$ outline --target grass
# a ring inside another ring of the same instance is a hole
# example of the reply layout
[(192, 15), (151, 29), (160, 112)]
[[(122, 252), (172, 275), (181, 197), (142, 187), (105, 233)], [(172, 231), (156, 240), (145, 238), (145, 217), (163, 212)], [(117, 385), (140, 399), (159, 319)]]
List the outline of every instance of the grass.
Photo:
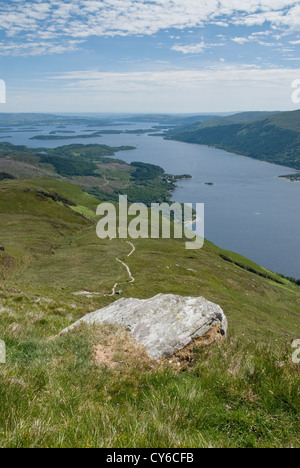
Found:
[[(190, 447), (299, 447), (299, 395), (299, 368), (290, 362), (290, 351), (275, 344), (261, 344), (232, 337), (225, 342), (196, 350), (193, 363), (182, 373), (165, 364), (152, 363), (139, 354), (128, 349), (127, 341), (117, 339), (121, 331), (116, 327), (81, 328), (59, 339), (48, 339), (63, 323), (64, 314), (74, 314), (75, 309), (68, 304), (35, 299), (5, 292), (5, 305), (0, 309), (5, 328), (5, 339), (8, 350), (8, 365), (0, 367), (1, 388), (0, 439), (1, 447)], [(111, 347), (116, 365), (113, 369), (95, 363), (94, 349), (99, 345)], [(15, 312), (17, 303), (20, 312)]]
[[(299, 306), (300, 288), (287, 279), (268, 271), (239, 255), (224, 251), (207, 241), (200, 251), (186, 251), (182, 240), (135, 240), (136, 253), (126, 258), (131, 249), (123, 240), (101, 240), (96, 237), (94, 215), (98, 201), (73, 184), (45, 179), (30, 180), (5, 180), (0, 183), (0, 245), (5, 248), (0, 253), (0, 339), (5, 340), (7, 351), (7, 365), (0, 365), (0, 447), (299, 447), (299, 365), (292, 364), (292, 341), (300, 336)], [(195, 350), (193, 360), (180, 371), (165, 363), (155, 363), (146, 358), (143, 351), (134, 346), (122, 330), (115, 326), (81, 327), (62, 337), (54, 338), (60, 331), (84, 315), (111, 303), (116, 299), (102, 295), (90, 297), (74, 296), (74, 292), (85, 290), (104, 294), (109, 292), (118, 280), (124, 297), (148, 298), (160, 292), (203, 297), (219, 304), (227, 315), (229, 323), (229, 338), (224, 342)], [(77, 204), (75, 208), (38, 195), (37, 190), (56, 193)], [(116, 260), (116, 255), (127, 263), (137, 281), (130, 285), (126, 271)], [(100, 363), (95, 358), (97, 346), (104, 351), (109, 361)], [(228, 257), (233, 261), (222, 260), (221, 255)]]

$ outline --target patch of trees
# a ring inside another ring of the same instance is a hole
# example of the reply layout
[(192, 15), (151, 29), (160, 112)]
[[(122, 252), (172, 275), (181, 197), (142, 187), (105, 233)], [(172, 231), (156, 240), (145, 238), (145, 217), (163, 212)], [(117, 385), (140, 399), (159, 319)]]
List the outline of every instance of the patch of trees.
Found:
[(134, 162), (130, 164), (132, 165), (131, 166), (137, 169), (135, 171), (132, 175), (132, 179), (137, 180), (144, 182), (143, 181), (153, 180), (164, 175), (164, 171), (161, 167), (149, 164), (138, 162)]
[(53, 149), (46, 149), (48, 155), (64, 157), (67, 158), (89, 160), (99, 160), (106, 156), (113, 156), (116, 152), (121, 151), (136, 149), (135, 147), (126, 146), (116, 147), (112, 147), (105, 145), (89, 144), (91, 145), (75, 144), (71, 144), (69, 145), (63, 146)]
[(285, 279), (297, 285), (298, 286), (300, 286), (300, 279), (297, 279), (293, 277), (287, 276), (281, 274), (278, 276), (280, 276)]
[(40, 162), (53, 165), (55, 169), (58, 174), (69, 177), (76, 176), (99, 176), (93, 172), (98, 168), (94, 163), (75, 159), (68, 159), (60, 157), (45, 155), (40, 155)]

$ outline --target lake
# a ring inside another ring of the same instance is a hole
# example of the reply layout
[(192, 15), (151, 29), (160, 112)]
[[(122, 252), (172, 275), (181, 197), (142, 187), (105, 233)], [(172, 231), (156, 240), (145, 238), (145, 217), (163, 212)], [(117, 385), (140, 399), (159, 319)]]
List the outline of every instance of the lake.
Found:
[[(224, 249), (238, 252), (272, 271), (295, 277), (300, 279), (300, 218), (299, 214), (300, 198), (300, 183), (277, 178), (277, 176), (296, 172), (289, 168), (266, 163), (204, 146), (164, 140), (160, 137), (152, 137), (145, 134), (139, 136), (131, 134), (123, 135), (105, 135), (101, 138), (96, 138), (54, 141), (29, 140), (33, 136), (39, 134), (47, 134), (57, 128), (52, 127), (38, 127), (39, 131), (13, 133), (9, 131), (1, 134), (1, 142), (8, 141), (14, 144), (25, 145), (32, 147), (46, 147), (51, 148), (71, 144), (106, 144), (112, 146), (119, 146), (123, 145), (136, 146), (136, 150), (118, 153), (117, 157), (127, 162), (140, 161), (159, 165), (172, 174), (190, 173), (193, 179), (178, 182), (179, 187), (173, 194), (173, 201), (188, 203), (205, 203), (205, 237)], [(93, 132), (102, 128), (89, 128), (82, 126), (66, 126), (65, 130), (81, 134), (87, 130)], [(152, 124), (139, 123), (124, 127), (105, 127), (105, 130), (118, 129), (151, 128)]]

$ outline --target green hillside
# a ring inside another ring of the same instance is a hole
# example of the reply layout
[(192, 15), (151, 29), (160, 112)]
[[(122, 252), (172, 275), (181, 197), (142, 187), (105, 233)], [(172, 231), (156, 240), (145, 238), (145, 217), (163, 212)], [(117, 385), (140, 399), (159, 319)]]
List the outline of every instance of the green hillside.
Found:
[(283, 112), (275, 114), (270, 117), (270, 122), (274, 125), (282, 129), (286, 129), (291, 131), (300, 132), (300, 110), (292, 112)]
[(117, 153), (129, 150), (133, 150), (136, 148), (127, 146), (115, 147), (93, 144), (88, 145), (76, 144), (68, 145), (52, 149), (46, 148), (31, 149), (25, 146), (15, 146), (9, 143), (1, 143), (0, 148), (0, 179), (19, 178), (53, 178), (58, 180), (71, 182), (103, 201), (107, 200), (118, 201), (119, 195), (126, 193), (130, 202), (138, 202), (150, 205), (152, 201), (161, 202), (168, 202), (171, 196), (171, 191), (175, 189), (176, 180), (191, 177), (187, 174), (175, 176), (166, 174), (161, 168), (150, 164), (135, 162), (128, 164), (121, 160), (111, 157)]
[[(199, 126), (204, 127), (229, 125), (234, 124), (244, 124), (258, 120), (262, 120), (270, 117), (277, 114), (273, 112), (259, 112), (251, 111), (249, 112), (243, 112), (223, 117), (219, 116), (214, 117), (210, 119), (205, 122), (199, 122)], [(190, 122), (186, 122), (187, 125)]]
[[(291, 342), (300, 335), (299, 309), (300, 287), (236, 254), (223, 251), (208, 241), (202, 250), (186, 251), (182, 240), (138, 239), (132, 241), (137, 250), (128, 258), (131, 247), (125, 240), (99, 240), (95, 230), (97, 220), (94, 215), (98, 201), (75, 185), (53, 179), (20, 179), (0, 181), (0, 336), (7, 345), (7, 364), (0, 366), (1, 387), (0, 447), (72, 447), (223, 447), (298, 446), (298, 401), (299, 367), (291, 362)], [(221, 305), (229, 320), (229, 338), (222, 343), (195, 350), (192, 360), (178, 370), (167, 364), (150, 362), (117, 327), (82, 328), (60, 338), (53, 338), (60, 331), (88, 312), (98, 309), (122, 297), (148, 298), (158, 293), (172, 293), (187, 296), (202, 296)], [(113, 365), (95, 364), (95, 347), (100, 345), (108, 347), (113, 354)], [(135, 279), (131, 284), (126, 270), (117, 258), (127, 263)], [(110, 296), (115, 282), (122, 291), (121, 296)]]
[[(91, 292), (103, 292), (110, 289), (117, 271), (126, 278), (126, 271), (114, 261), (118, 254), (125, 254), (129, 248), (123, 240), (102, 241), (97, 238), (95, 230), (95, 211), (99, 201), (72, 184), (46, 179), (5, 180), (0, 183), (1, 244), (6, 250), (1, 253), (2, 279), (19, 286), (25, 291), (45, 289), (53, 295), (71, 293), (87, 288)], [(139, 297), (145, 296), (150, 297), (159, 292), (165, 292), (196, 295), (200, 293), (223, 306), (230, 319), (232, 329), (240, 330), (241, 309), (247, 309), (248, 320), (247, 333), (257, 337), (272, 333), (267, 320), (273, 321), (273, 332), (277, 339), (289, 332), (292, 337), (297, 329), (293, 321), (293, 313), (298, 309), (294, 298), (300, 296), (299, 288), (280, 276), (262, 268), (237, 254), (222, 250), (207, 241), (204, 249), (190, 252), (186, 250), (183, 240), (147, 240), (139, 239), (135, 241), (139, 253), (129, 260), (138, 277), (134, 285), (127, 285), (129, 294)], [(261, 326), (257, 328), (257, 321), (264, 316), (266, 320), (261, 320)], [(251, 317), (255, 319), (251, 326)]]
[[(166, 139), (172, 139), (191, 143), (195, 143), (212, 146), (232, 152), (244, 155), (252, 158), (261, 160), (294, 168), (300, 170), (300, 110), (292, 112), (276, 113), (266, 118), (250, 121), (248, 119), (252, 118), (252, 113), (244, 113), (208, 122), (204, 124), (198, 124), (172, 129), (166, 135)], [(254, 113), (253, 117), (258, 118), (257, 113)]]

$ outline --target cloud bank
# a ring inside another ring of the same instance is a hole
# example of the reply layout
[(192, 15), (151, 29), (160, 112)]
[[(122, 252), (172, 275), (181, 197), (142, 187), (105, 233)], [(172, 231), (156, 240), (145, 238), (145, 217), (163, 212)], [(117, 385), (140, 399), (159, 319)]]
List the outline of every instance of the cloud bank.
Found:
[[(214, 24), (224, 27), (229, 25), (260, 26), (267, 23), (274, 28), (284, 28), (295, 31), (300, 29), (300, 6), (298, 0), (154, 0), (77, 0), (67, 1), (55, 0), (51, 1), (37, 0), (2, 0), (0, 7), (0, 30), (10, 41), (22, 39), (27, 45), (18, 51), (12, 41), (9, 47), (0, 46), (0, 54), (8, 55), (10, 51), (14, 55), (30, 53), (31, 48), (36, 51), (40, 50), (40, 54), (47, 53), (60, 53), (64, 51), (73, 50), (76, 44), (70, 44), (70, 40), (84, 40), (93, 36), (109, 36), (153, 35), (159, 31), (174, 28), (180, 30)], [(42, 47), (45, 41), (53, 42), (53, 48)], [(197, 49), (201, 52), (201, 44), (196, 44)], [(37, 44), (42, 44), (39, 50)]]
[(49, 75), (42, 80), (45, 86), (42, 90), (37, 86), (27, 94), (25, 89), (10, 93), (7, 111), (16, 110), (24, 111), (28, 108), (32, 111), (65, 112), (96, 112), (148, 112), (153, 113), (160, 112), (164, 113), (205, 112), (223, 112), (249, 110), (284, 110), (296, 108), (291, 99), (293, 90), (292, 85), (293, 80), (300, 75), (300, 69), (282, 68), (263, 69), (252, 65), (236, 66), (227, 65), (223, 63), (200, 70), (190, 69), (180, 70), (125, 72), (103, 72), (91, 69), (86, 71), (75, 71), (58, 74)]

